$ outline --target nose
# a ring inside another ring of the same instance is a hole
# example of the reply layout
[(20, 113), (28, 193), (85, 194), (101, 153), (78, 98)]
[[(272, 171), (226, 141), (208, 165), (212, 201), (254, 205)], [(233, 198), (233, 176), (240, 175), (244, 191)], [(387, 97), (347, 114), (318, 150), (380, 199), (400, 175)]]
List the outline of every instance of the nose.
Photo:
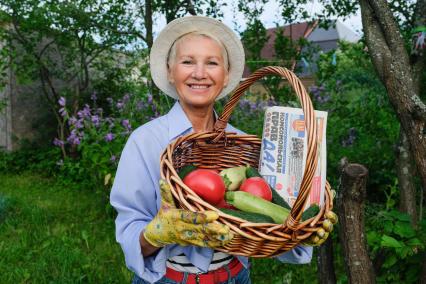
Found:
[(192, 75), (193, 78), (198, 80), (206, 78), (206, 67), (204, 63), (197, 63), (199, 64), (195, 64), (194, 69)]

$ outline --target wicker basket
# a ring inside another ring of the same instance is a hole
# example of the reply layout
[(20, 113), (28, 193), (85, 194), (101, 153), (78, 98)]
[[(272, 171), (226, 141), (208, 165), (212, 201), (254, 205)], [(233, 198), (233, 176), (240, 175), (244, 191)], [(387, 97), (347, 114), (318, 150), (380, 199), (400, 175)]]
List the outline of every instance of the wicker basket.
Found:
[[(264, 67), (255, 72), (242, 83), (234, 92), (226, 105), (222, 114), (218, 119), (212, 132), (195, 133), (180, 137), (169, 145), (161, 156), (161, 176), (170, 185), (175, 200), (179, 207), (193, 211), (215, 210), (220, 214), (219, 222), (228, 225), (236, 235), (229, 244), (217, 249), (231, 254), (255, 257), (270, 257), (278, 255), (291, 249), (321, 228), (325, 213), (332, 209), (332, 200), (329, 182), (326, 183), (326, 193), (324, 205), (316, 216), (308, 220), (300, 222), (304, 207), (309, 194), (317, 163), (316, 123), (312, 103), (304, 87), (298, 78), (290, 71), (281, 67)], [(269, 74), (279, 75), (288, 80), (295, 91), (301, 103), (305, 116), (308, 150), (305, 170), (298, 196), (288, 218), (283, 224), (253, 223), (244, 220), (224, 213), (203, 200), (182, 182), (177, 173), (180, 168), (188, 164), (193, 164), (201, 168), (209, 168), (219, 170), (235, 166), (248, 165), (257, 168), (260, 154), (261, 139), (254, 135), (238, 135), (234, 133), (224, 132), (232, 111), (247, 88), (255, 81)]]

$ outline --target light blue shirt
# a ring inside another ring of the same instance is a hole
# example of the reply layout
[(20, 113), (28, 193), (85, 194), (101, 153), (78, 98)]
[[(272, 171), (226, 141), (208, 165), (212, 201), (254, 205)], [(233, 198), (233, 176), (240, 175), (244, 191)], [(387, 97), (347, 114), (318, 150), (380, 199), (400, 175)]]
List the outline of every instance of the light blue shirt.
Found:
[[(110, 198), (111, 203), (118, 213), (116, 220), (116, 238), (123, 250), (127, 267), (139, 276), (149, 282), (156, 282), (165, 275), (166, 267), (166, 260), (170, 257), (184, 253), (190, 261), (202, 271), (207, 271), (213, 255), (213, 249), (193, 246), (168, 245), (153, 255), (143, 258), (139, 241), (139, 237), (141, 232), (157, 213), (160, 207), (161, 200), (159, 192), (160, 166), (160, 156), (170, 142), (181, 136), (193, 131), (192, 126), (180, 105), (177, 101), (168, 114), (153, 120), (137, 128), (130, 136), (122, 152), (111, 193)], [(281, 261), (291, 263), (309, 263), (312, 256), (312, 247), (297, 246), (297, 247), (277, 257)], [(241, 133), (242, 132), (228, 124), (226, 131)], [(238, 256), (239, 260), (247, 267), (249, 258)]]

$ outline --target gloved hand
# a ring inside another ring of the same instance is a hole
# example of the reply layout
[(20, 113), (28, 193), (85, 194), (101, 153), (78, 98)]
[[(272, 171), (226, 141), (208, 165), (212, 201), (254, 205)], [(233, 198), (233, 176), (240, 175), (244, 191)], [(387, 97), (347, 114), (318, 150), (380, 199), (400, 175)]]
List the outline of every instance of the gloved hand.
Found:
[(213, 248), (225, 245), (232, 239), (233, 235), (228, 226), (214, 222), (219, 216), (216, 211), (193, 212), (186, 210), (176, 208), (170, 188), (164, 180), (160, 180), (161, 201), (161, 207), (159, 211), (152, 221), (146, 227), (144, 233), (145, 239), (152, 245), (158, 247), (162, 247), (168, 244), (178, 244), (183, 246), (194, 245)]
[(301, 243), (304, 245), (313, 246), (318, 246), (324, 243), (333, 229), (333, 225), (337, 224), (338, 220), (338, 218), (336, 214), (332, 211), (329, 211), (325, 213), (325, 218), (322, 224), (322, 228), (320, 228), (307, 239)]

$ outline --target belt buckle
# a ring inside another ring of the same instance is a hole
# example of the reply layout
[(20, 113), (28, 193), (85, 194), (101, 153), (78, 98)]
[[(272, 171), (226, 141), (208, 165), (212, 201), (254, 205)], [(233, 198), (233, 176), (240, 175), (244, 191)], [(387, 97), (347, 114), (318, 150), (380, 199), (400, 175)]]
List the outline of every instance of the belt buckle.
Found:
[(195, 280), (196, 284), (200, 284), (200, 274), (203, 274), (201, 272), (197, 272), (195, 276)]

